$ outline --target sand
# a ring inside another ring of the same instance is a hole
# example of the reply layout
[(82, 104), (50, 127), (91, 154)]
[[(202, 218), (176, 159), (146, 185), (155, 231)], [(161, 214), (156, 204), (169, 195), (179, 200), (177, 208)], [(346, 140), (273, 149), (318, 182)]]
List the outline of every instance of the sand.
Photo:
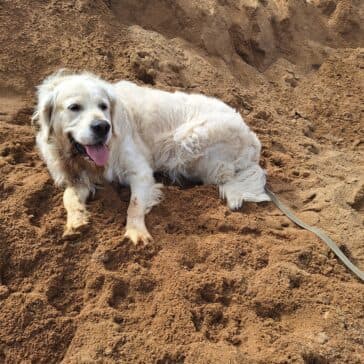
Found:
[(90, 70), (109, 80), (127, 79), (152, 87), (202, 93), (218, 97), (239, 110), (263, 143), (262, 164), (267, 171), (269, 185), (301, 218), (326, 230), (356, 264), (364, 270), (364, 127), (363, 123), (364, 67), (364, 2), (357, 0), (266, 1), (242, 0), (120, 0), (36, 1), (4, 0), (0, 5), (0, 363), (202, 363), (362, 363), (364, 359), (364, 285), (347, 270), (318, 238), (294, 225), (270, 203), (246, 203), (240, 211), (233, 213), (227, 209), (213, 186), (176, 186), (166, 183), (164, 201), (147, 216), (147, 223), (155, 241), (147, 247), (136, 247), (122, 240), (130, 191), (118, 186), (107, 186), (88, 202), (92, 218), (89, 228), (76, 240), (62, 240), (65, 213), (62, 203), (62, 191), (55, 187), (35, 148), (30, 118), (35, 102), (35, 87), (48, 74), (61, 67)]

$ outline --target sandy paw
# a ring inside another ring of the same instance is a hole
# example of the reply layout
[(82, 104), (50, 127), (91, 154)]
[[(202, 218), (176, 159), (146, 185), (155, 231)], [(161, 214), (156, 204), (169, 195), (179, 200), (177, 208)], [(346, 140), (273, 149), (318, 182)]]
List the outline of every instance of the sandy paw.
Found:
[(124, 238), (130, 241), (135, 245), (136, 245), (140, 242), (146, 245), (154, 240), (146, 229), (138, 229), (133, 227), (131, 228), (127, 228), (127, 229), (124, 235)]
[(75, 216), (67, 222), (63, 235), (63, 238), (71, 239), (79, 237), (84, 231), (86, 231), (89, 225), (89, 218), (87, 213), (85, 213)]

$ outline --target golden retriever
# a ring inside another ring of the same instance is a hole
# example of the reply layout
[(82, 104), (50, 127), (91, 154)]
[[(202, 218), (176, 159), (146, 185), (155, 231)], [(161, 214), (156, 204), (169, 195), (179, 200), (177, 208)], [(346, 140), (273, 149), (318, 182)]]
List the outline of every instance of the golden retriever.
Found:
[(260, 202), (270, 200), (265, 191), (265, 173), (259, 165), (261, 145), (255, 134), (245, 123), (239, 113), (218, 99), (196, 94), (177, 92), (172, 93), (137, 85), (127, 81), (109, 83), (90, 73), (71, 73), (62, 69), (45, 79), (38, 89), (38, 103), (32, 121), (38, 125), (36, 142), (42, 156), (56, 184), (64, 187), (64, 205), (67, 212), (65, 235), (72, 234), (88, 223), (89, 218), (86, 208), (86, 199), (102, 181), (115, 181), (131, 186), (131, 198), (127, 213), (126, 236), (134, 243), (151, 241), (151, 237), (145, 225), (145, 215), (161, 200), (161, 185), (155, 182), (153, 172), (167, 173), (174, 182), (181, 177), (218, 185), (221, 198), (226, 199), (228, 207), (233, 210), (239, 209), (244, 201)]

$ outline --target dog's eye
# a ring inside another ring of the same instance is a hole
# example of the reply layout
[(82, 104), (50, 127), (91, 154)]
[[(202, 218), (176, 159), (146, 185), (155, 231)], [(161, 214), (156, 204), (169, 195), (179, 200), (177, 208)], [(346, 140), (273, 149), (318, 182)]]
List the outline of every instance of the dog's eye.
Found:
[(99, 106), (100, 109), (104, 111), (108, 109), (108, 105), (105, 103), (100, 103)]
[(69, 107), (68, 105), (68, 109), (74, 112), (77, 112), (81, 110), (81, 105), (79, 104), (74, 103), (76, 104), (71, 104)]

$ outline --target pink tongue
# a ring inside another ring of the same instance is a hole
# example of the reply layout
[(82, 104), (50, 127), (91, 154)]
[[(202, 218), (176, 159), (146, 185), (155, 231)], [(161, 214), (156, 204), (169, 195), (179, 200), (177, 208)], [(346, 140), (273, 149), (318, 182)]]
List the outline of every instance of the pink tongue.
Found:
[(106, 145), (86, 145), (85, 148), (88, 155), (95, 163), (95, 164), (99, 166), (103, 166), (107, 163), (109, 155), (109, 151)]

